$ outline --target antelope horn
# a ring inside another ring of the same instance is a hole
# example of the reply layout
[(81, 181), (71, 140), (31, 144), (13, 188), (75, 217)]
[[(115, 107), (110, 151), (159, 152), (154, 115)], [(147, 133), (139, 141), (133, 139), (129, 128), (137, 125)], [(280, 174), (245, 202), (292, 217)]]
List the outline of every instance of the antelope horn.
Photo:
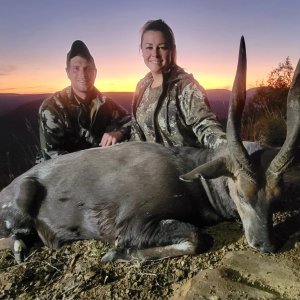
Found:
[(240, 43), (239, 56), (237, 69), (235, 78), (230, 99), (229, 111), (228, 115), (227, 128), (227, 139), (231, 157), (233, 161), (235, 170), (239, 170), (240, 174), (244, 174), (253, 179), (255, 176), (251, 166), (249, 156), (246, 150), (243, 145), (240, 134), (241, 129), (241, 125), (242, 113), (245, 105), (246, 93), (246, 75), (247, 67), (246, 48), (244, 38), (242, 35)]
[(288, 167), (294, 158), (294, 154), (299, 140), (300, 126), (300, 59), (296, 68), (288, 95), (287, 100), (287, 132), (285, 141), (279, 152), (276, 156), (272, 161), (267, 171), (267, 180), (275, 179), (282, 174)]

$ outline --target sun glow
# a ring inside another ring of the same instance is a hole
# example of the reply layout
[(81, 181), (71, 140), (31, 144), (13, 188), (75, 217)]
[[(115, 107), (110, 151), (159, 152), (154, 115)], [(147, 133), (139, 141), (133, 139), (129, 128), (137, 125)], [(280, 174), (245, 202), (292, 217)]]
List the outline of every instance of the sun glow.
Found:
[[(41, 74), (37, 72), (26, 77), (19, 73), (9, 76), (2, 76), (1, 81), (0, 93), (36, 94), (43, 93), (53, 93), (62, 89), (70, 85), (70, 82), (65, 73), (58, 70), (54, 72), (40, 72)], [(100, 73), (96, 79), (95, 86), (102, 92), (134, 92), (139, 81), (145, 74), (138, 73), (140, 74), (120, 74), (117, 76), (111, 76), (113, 75), (102, 77)], [(225, 89), (232, 90), (233, 76), (228, 76), (203, 73), (200, 74), (194, 73), (195, 79), (206, 89)], [(247, 78), (247, 88), (251, 88), (256, 86), (256, 82), (255, 78)]]
[(209, 76), (202, 77), (204, 76), (195, 76), (195, 79), (206, 89), (227, 89), (231, 90), (232, 84), (232, 79), (230, 78), (221, 77), (209, 75)]
[(136, 87), (136, 85), (140, 78), (136, 77), (132, 76), (133, 77), (125, 77), (127, 78), (117, 77), (105, 78), (101, 79), (101, 78), (96, 80), (95, 85), (100, 91), (107, 92), (134, 92)]

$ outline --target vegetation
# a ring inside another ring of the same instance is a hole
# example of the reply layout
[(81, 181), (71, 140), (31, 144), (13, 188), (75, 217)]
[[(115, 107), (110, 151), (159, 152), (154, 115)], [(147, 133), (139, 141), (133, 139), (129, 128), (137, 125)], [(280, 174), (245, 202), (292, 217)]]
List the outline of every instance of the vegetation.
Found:
[(269, 74), (266, 85), (263, 81), (258, 87), (256, 92), (247, 105), (244, 112), (243, 119), (242, 135), (244, 140), (260, 141), (261, 142), (273, 146), (280, 146), (284, 141), (286, 133), (286, 101), (289, 88), (292, 79), (293, 69), (289, 57), (287, 57), (283, 63), (279, 63), (278, 67), (272, 70)]
[(39, 139), (36, 127), (30, 121), (25, 118), (24, 121), (20, 119), (20, 123), (23, 129), (22, 131), (12, 132), (8, 131), (9, 139), (5, 139), (10, 142), (5, 145), (6, 149), (4, 149), (5, 152), (0, 153), (0, 166), (1, 170), (0, 175), (0, 190), (8, 184), (15, 178), (30, 168), (34, 165), (36, 160), (36, 156), (39, 150)]

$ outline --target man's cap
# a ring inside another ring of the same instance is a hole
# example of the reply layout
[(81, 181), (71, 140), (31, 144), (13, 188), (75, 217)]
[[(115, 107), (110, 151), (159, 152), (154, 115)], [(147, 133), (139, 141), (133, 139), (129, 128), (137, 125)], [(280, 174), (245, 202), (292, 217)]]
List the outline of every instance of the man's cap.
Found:
[(80, 56), (86, 58), (86, 59), (92, 61), (94, 64), (94, 60), (89, 51), (85, 43), (80, 40), (77, 40), (73, 42), (73, 43), (70, 50), (67, 55), (67, 59), (66, 61), (68, 66), (71, 59), (76, 56)]

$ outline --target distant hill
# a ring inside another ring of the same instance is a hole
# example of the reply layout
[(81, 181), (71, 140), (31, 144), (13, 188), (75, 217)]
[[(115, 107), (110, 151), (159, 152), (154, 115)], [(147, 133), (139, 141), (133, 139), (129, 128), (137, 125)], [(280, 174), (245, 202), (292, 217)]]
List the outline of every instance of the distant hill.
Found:
[[(51, 94), (8, 94), (0, 94), (0, 117), (6, 114), (11, 113), (20, 106), (25, 107), (26, 105), (31, 106), (30, 102), (34, 102), (37, 101), (35, 105), (39, 106), (43, 99), (47, 98)], [(224, 89), (209, 89), (206, 90), (209, 101), (212, 109), (221, 119), (226, 118), (227, 115), (228, 103), (231, 91)], [(131, 92), (104, 92), (102, 93), (111, 98), (117, 102), (129, 111), (131, 110), (131, 104), (133, 93)], [(255, 88), (247, 90), (247, 99), (253, 96), (256, 90)]]
[[(10, 94), (0, 94), (0, 138), (1, 142), (0, 147), (0, 188), (8, 183), (9, 174), (19, 175), (32, 166), (34, 162), (34, 158), (37, 150), (38, 138), (38, 110), (42, 102), (50, 94), (34, 94), (30, 95)], [(223, 89), (206, 90), (211, 108), (216, 114), (222, 123), (226, 122), (228, 107), (228, 103), (231, 91)], [(131, 104), (133, 93), (129, 92), (105, 92), (103, 94), (113, 99), (129, 111), (131, 111)], [(247, 98), (251, 97), (255, 91), (254, 89), (247, 91)]]
[[(231, 95), (231, 91), (224, 89), (214, 89), (210, 90), (207, 90), (207, 95), (212, 111), (214, 111), (217, 116), (219, 120), (223, 121), (227, 119), (228, 109), (229, 100)], [(246, 91), (246, 103), (252, 98), (256, 91), (256, 88), (253, 88)]]
[(5, 114), (13, 110), (19, 106), (30, 102), (38, 100), (44, 99), (50, 94), (0, 94), (0, 116)]
[(211, 90), (206, 90), (207, 94), (208, 100), (212, 110), (217, 116), (219, 120), (224, 120), (227, 118), (228, 108), (229, 99), (231, 94), (231, 91), (224, 89), (215, 89)]
[(118, 103), (128, 111), (131, 112), (131, 105), (133, 96), (133, 92), (104, 92), (102, 93), (113, 100)]

